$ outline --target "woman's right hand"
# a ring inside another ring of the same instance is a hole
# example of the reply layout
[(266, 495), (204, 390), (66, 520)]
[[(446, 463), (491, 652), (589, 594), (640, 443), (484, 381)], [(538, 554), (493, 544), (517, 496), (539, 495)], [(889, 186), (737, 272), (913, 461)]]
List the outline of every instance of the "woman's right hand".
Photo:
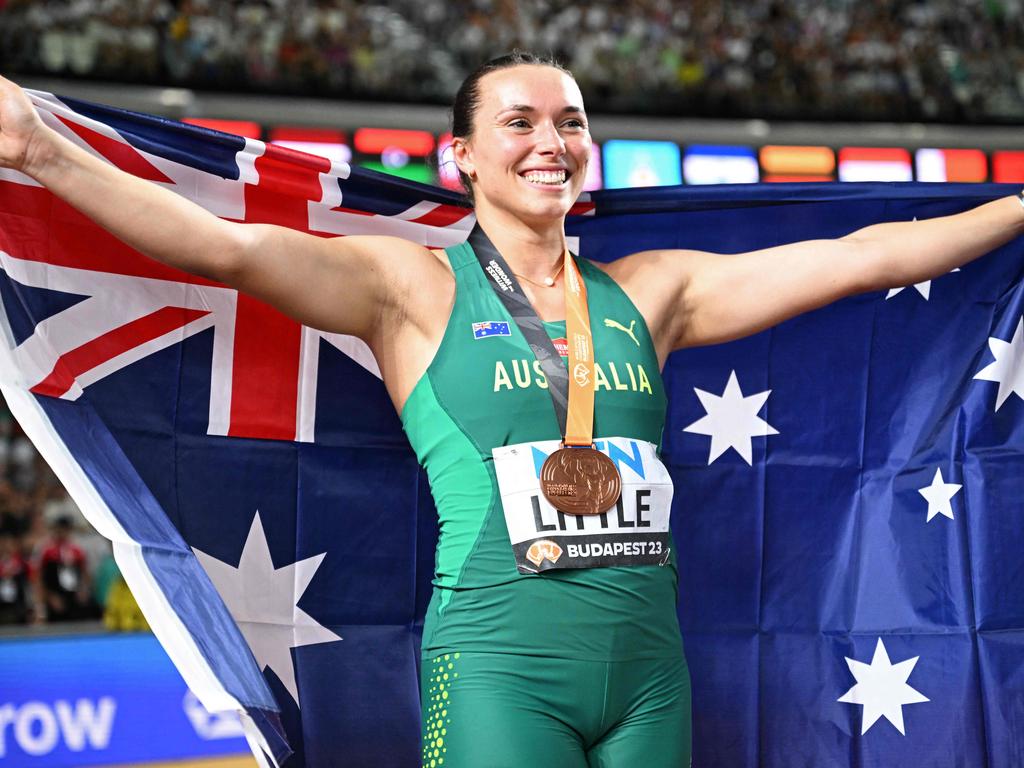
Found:
[(0, 76), (0, 166), (20, 171), (27, 171), (33, 159), (34, 147), (39, 138), (48, 130), (38, 115), (31, 101), (22, 89), (12, 81)]

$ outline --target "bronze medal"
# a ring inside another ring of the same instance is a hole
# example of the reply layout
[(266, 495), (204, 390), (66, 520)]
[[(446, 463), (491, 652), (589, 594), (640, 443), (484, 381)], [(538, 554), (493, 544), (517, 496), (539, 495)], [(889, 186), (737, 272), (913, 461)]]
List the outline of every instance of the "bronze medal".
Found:
[(548, 502), (561, 512), (577, 515), (594, 515), (603, 513), (615, 505), (621, 495), (621, 477), (614, 463), (606, 456), (592, 447), (564, 447), (549, 455), (542, 466), (540, 479), (541, 491)]

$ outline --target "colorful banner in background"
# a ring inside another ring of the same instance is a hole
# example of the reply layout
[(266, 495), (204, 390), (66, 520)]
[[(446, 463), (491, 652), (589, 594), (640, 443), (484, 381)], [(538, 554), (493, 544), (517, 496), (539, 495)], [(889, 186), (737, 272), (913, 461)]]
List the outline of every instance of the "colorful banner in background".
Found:
[[(1019, 242), (928, 283), (854, 297), (739, 342), (674, 354), (663, 372), (671, 395), (663, 454), (676, 486), (673, 526), (681, 574), (679, 611), (694, 687), (695, 766), (1015, 766), (1024, 762), (1023, 592), (1019, 589), (1024, 545), (1020, 499), (1024, 494), (1024, 243)], [(0, 174), (0, 299), (3, 305), (0, 383), (14, 413), (93, 523), (114, 541), (117, 559), (161, 641), (198, 697), (212, 710), (239, 709), (256, 750), (288, 766), (407, 766), (419, 763), (418, 641), (433, 565), (436, 523), (428, 491), (365, 345), (354, 339), (304, 328), (231, 289), (144, 260), (18, 173)], [(88, 150), (234, 220), (278, 223), (321, 234), (394, 234), (437, 248), (463, 241), (474, 219), (454, 194), (258, 142), (43, 94), (33, 96), (48, 123)], [(1015, 190), (989, 185), (772, 185), (597, 191), (579, 203), (567, 225), (583, 256), (603, 261), (648, 248), (688, 248), (733, 253), (804, 239), (837, 237), (876, 221), (913, 221), (962, 210)]]

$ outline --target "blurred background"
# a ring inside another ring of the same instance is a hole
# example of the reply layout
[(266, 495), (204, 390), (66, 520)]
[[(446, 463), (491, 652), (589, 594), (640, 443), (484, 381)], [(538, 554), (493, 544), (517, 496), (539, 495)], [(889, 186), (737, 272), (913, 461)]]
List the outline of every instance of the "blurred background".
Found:
[[(459, 189), (449, 157), (448, 107), (460, 82), (478, 64), (515, 47), (555, 56), (574, 72), (586, 100), (596, 144), (587, 190), (651, 185), (804, 181), (1024, 182), (1024, 0), (748, 0), (741, 2), (657, 0), (596, 0), (586, 3), (505, 0), (358, 2), (346, 0), (0, 0), (0, 73), (30, 87), (187, 121), (324, 155), (419, 181)], [(200, 765), (251, 765), (236, 723), (203, 713), (153, 641), (104, 540), (92, 530), (0, 402), (0, 766), (147, 765), (172, 757)], [(111, 706), (123, 713), (140, 687), (165, 694), (169, 725), (162, 737), (141, 726), (128, 745), (110, 742)]]
[(117, 106), (194, 121), (254, 138), (285, 143), (429, 183), (458, 187), (452, 164), (446, 161), (448, 107), (461, 80), (479, 63), (515, 47), (554, 55), (574, 72), (585, 97), (597, 143), (589, 189), (660, 184), (777, 181), (1024, 181), (1024, 142), (1016, 126), (1024, 117), (1024, 4), (1019, 0), (751, 0), (744, 2), (637, 0), (571, 3), (542, 0), (398, 0), (386, 3), (343, 0), (177, 0), (0, 0), (0, 70), (27, 85)]

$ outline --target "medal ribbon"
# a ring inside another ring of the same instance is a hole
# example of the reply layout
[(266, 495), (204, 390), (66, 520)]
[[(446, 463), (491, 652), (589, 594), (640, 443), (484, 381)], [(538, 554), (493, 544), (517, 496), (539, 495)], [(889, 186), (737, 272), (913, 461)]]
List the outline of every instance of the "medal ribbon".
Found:
[(492, 287), (535, 354), (548, 381), (548, 386), (560, 432), (566, 445), (592, 447), (594, 396), (593, 345), (590, 327), (586, 288), (574, 259), (567, 249), (564, 254), (566, 319), (569, 364), (567, 368), (507, 263), (477, 223), (467, 239)]
[(568, 416), (563, 442), (567, 446), (592, 446), (595, 391), (593, 339), (590, 325), (586, 286), (575, 262), (566, 249), (564, 257), (566, 324), (568, 340)]

